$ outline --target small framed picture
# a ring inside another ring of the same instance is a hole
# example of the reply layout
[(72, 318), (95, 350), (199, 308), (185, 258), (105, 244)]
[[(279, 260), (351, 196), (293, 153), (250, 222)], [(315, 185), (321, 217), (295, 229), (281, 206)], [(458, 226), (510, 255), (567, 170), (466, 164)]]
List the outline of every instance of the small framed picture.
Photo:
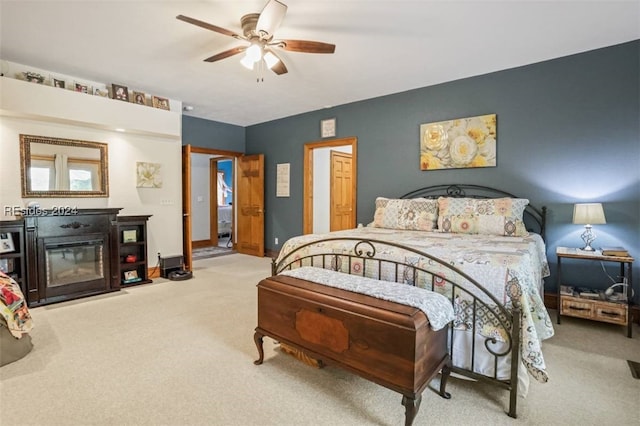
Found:
[(84, 93), (88, 93), (88, 86), (80, 83), (75, 83), (75, 91), (78, 92)]
[(106, 88), (104, 89), (98, 88), (94, 88), (94, 95), (98, 96), (103, 97), (109, 98), (109, 92)]
[(53, 86), (59, 88), (65, 88), (65, 80), (62, 80), (53, 78), (52, 80), (53, 82)]
[(129, 102), (128, 89), (126, 86), (124, 86), (116, 84), (112, 84), (112, 99), (113, 99), (121, 100)]
[(131, 230), (124, 230), (123, 233), (123, 243), (136, 242), (137, 240), (137, 233), (135, 229)]
[(11, 233), (0, 233), (0, 253), (14, 252), (15, 248)]
[(134, 91), (133, 94), (133, 102), (136, 104), (142, 105), (146, 105), (146, 97), (145, 93), (136, 91)]
[(94, 88), (94, 95), (102, 97), (109, 97), (109, 94), (107, 89)]
[(321, 136), (322, 138), (331, 137), (335, 137), (336, 135), (336, 120), (335, 118), (331, 118), (329, 119), (321, 120)]
[(160, 97), (156, 96), (152, 96), (152, 106), (156, 108), (167, 110), (170, 110), (169, 101), (167, 98)]
[(132, 270), (130, 271), (125, 271), (124, 274), (124, 280), (127, 281), (131, 280), (135, 280), (139, 278), (136, 270)]

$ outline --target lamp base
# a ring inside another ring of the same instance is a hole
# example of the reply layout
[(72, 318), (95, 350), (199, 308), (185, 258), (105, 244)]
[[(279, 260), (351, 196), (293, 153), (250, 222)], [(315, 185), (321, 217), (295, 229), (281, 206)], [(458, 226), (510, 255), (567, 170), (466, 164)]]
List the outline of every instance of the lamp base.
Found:
[(594, 232), (592, 232), (592, 226), (588, 224), (586, 225), (585, 226), (585, 231), (581, 234), (581, 238), (582, 238), (585, 244), (585, 246), (580, 250), (584, 251), (591, 252), (597, 251), (591, 246), (591, 244), (596, 238), (596, 236)]

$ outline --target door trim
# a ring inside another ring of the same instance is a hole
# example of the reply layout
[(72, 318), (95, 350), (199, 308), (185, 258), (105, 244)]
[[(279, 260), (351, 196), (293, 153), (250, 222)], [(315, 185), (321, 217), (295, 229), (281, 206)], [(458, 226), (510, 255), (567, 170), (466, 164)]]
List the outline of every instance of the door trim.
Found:
[(353, 227), (355, 228), (355, 221), (357, 216), (356, 205), (357, 195), (356, 191), (357, 187), (357, 137), (342, 138), (325, 141), (312, 142), (304, 144), (303, 171), (303, 234), (309, 234), (313, 232), (313, 149), (350, 145), (352, 149), (351, 153), (353, 157), (352, 172), (352, 206), (354, 210), (353, 216), (354, 220)]

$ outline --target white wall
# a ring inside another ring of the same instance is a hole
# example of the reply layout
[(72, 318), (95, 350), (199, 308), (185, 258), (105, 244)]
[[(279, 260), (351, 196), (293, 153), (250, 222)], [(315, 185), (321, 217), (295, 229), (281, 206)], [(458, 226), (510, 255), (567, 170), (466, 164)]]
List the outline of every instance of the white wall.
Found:
[(341, 146), (321, 148), (313, 149), (313, 233), (325, 233), (330, 232), (330, 151), (335, 151), (351, 153), (352, 149), (351, 145)]
[[(120, 215), (152, 215), (148, 223), (148, 245), (149, 267), (155, 266), (156, 253), (161, 252), (163, 256), (182, 254), (181, 121), (181, 106), (175, 111), (167, 111), (3, 77), (0, 81), (0, 172), (0, 205), (3, 220), (14, 219), (4, 215), (4, 206), (24, 206), (35, 199), (44, 208), (66, 205), (82, 208), (122, 208)], [(108, 144), (109, 171), (109, 198), (52, 198), (22, 199), (21, 195), (19, 134), (26, 134), (101, 142)], [(136, 188), (136, 162), (160, 163), (163, 183), (162, 188)], [(125, 129), (124, 133), (114, 131), (117, 127)], [(172, 101), (172, 108), (179, 105)]]

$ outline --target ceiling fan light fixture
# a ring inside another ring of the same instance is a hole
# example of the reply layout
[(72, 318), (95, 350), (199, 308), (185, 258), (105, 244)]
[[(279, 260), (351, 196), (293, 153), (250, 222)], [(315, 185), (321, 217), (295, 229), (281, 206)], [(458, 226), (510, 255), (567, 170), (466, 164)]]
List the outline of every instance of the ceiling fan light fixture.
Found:
[(250, 70), (253, 70), (254, 65), (254, 61), (247, 55), (245, 55), (240, 61), (241, 64), (246, 68)]
[(279, 62), (279, 60), (273, 53), (269, 52), (267, 52), (264, 56), (263, 58), (268, 68), (270, 69)]
[(262, 57), (262, 49), (259, 45), (254, 43), (246, 50), (246, 53), (245, 58), (247, 58), (255, 63), (259, 61)]

